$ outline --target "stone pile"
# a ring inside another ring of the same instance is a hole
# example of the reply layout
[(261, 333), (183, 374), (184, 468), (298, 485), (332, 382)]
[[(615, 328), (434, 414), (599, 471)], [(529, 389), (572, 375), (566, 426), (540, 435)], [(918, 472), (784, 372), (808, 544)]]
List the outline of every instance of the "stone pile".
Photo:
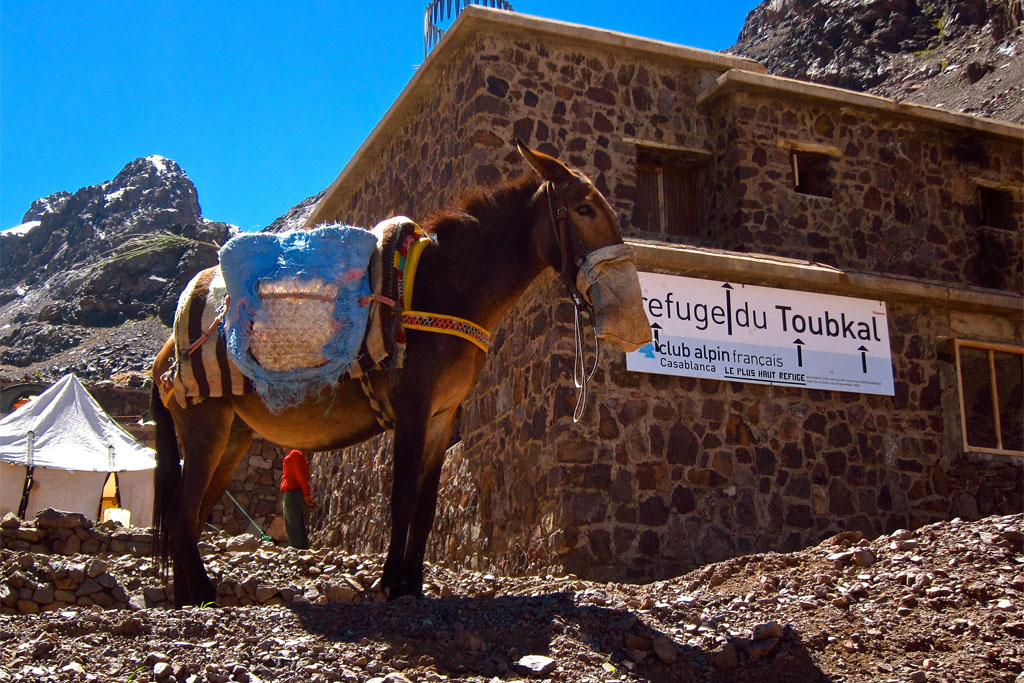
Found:
[[(266, 543), (258, 543), (254, 537), (239, 536), (217, 544), (203, 544), (207, 565), (212, 574), (221, 576), (217, 588), (218, 604), (225, 606), (279, 605), (305, 603), (324, 605), (332, 603), (353, 604), (382, 601), (384, 597), (376, 585), (380, 572), (380, 561), (346, 557), (333, 550), (299, 551), (278, 548)], [(268, 572), (266, 567), (274, 567), (276, 571)], [(247, 546), (252, 550), (237, 550)]]
[(141, 529), (128, 529), (113, 521), (94, 523), (81, 514), (61, 512), (49, 508), (39, 512), (33, 523), (26, 523), (10, 512), (0, 522), (0, 538), (4, 549), (70, 556), (80, 553), (87, 555), (109, 553), (121, 555), (129, 554), (139, 557), (152, 555), (153, 549), (152, 536), (149, 531)]
[(0, 568), (3, 578), (0, 584), (0, 614), (6, 615), (23, 614), (35, 614), (45, 611), (55, 611), (71, 606), (86, 607), (96, 605), (105, 608), (126, 608), (128, 604), (128, 594), (120, 582), (109, 573), (107, 563), (99, 558), (81, 562), (37, 562), (34, 553), (15, 554), (5, 549), (0, 551)]

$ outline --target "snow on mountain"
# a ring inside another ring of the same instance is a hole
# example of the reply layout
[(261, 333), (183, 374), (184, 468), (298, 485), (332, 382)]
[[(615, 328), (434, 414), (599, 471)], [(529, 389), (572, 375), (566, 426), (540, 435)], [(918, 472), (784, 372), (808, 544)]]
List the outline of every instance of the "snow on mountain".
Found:
[(13, 227), (3, 232), (3, 234), (10, 235), (24, 235), (34, 228), (40, 226), (42, 221), (36, 220), (32, 221), (29, 221)]

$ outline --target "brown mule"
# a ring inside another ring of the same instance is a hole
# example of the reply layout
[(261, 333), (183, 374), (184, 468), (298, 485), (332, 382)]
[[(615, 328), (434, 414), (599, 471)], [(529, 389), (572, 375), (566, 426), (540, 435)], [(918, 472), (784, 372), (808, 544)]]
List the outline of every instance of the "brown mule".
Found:
[[(580, 306), (593, 306), (599, 334), (628, 351), (650, 339), (631, 259), (622, 273), (634, 286), (627, 296), (598, 294), (597, 280), (610, 281), (599, 265), (592, 269), (585, 261), (593, 252), (624, 249), (611, 206), (589, 180), (552, 157), (533, 151), (517, 140), (520, 151), (539, 177), (530, 174), (487, 190), (469, 193), (455, 211), (436, 214), (422, 226), (437, 240), (425, 250), (419, 263), (412, 303), (415, 310), (460, 317), (490, 330), (547, 267), (560, 271), (571, 296)], [(256, 394), (210, 398), (183, 409), (174, 400), (165, 408), (155, 387), (153, 406), (157, 424), (156, 517), (163, 555), (172, 559), (176, 605), (203, 604), (217, 597), (196, 547), (202, 524), (224, 492), (255, 431), (268, 441), (306, 450), (335, 450), (366, 440), (382, 431), (358, 382), (342, 381), (322, 396), (273, 415)], [(393, 378), (387, 370), (369, 375), (376, 393), (389, 399), (395, 415), (391, 537), (381, 583), (390, 600), (405, 594), (421, 595), (424, 552), (435, 514), (439, 476), (458, 410), (484, 365), (485, 355), (478, 347), (459, 337), (408, 329), (405, 366)], [(169, 340), (154, 361), (153, 377), (164, 375), (173, 361), (173, 340)], [(626, 332), (602, 330), (602, 318), (615, 319), (620, 308), (632, 308)]]

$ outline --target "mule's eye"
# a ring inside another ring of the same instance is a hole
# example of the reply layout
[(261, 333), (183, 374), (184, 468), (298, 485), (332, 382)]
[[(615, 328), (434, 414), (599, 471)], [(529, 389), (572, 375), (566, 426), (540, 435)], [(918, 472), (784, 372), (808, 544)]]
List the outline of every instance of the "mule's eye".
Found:
[(580, 215), (586, 217), (594, 217), (595, 213), (593, 209), (589, 205), (585, 204), (581, 204), (574, 209)]

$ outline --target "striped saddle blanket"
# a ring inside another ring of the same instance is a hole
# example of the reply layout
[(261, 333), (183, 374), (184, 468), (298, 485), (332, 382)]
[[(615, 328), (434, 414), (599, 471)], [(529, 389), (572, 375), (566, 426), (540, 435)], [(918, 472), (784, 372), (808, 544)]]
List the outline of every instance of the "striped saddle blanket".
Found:
[[(200, 272), (191, 281), (180, 296), (173, 324), (174, 360), (172, 367), (160, 380), (161, 395), (166, 403), (172, 397), (183, 407), (200, 402), (205, 398), (254, 393), (256, 388), (251, 378), (245, 376), (231, 359), (224, 334), (224, 319), (228, 303), (227, 288), (219, 265)], [(378, 224), (372, 231), (377, 240), (377, 249), (372, 256), (369, 268), (371, 287), (374, 294), (367, 303), (370, 309), (365, 333), (355, 361), (343, 375), (356, 379), (377, 367), (401, 367), (404, 358), (405, 340), (398, 303), (402, 301), (404, 294), (406, 255), (414, 243), (426, 236), (411, 219), (399, 216)]]

